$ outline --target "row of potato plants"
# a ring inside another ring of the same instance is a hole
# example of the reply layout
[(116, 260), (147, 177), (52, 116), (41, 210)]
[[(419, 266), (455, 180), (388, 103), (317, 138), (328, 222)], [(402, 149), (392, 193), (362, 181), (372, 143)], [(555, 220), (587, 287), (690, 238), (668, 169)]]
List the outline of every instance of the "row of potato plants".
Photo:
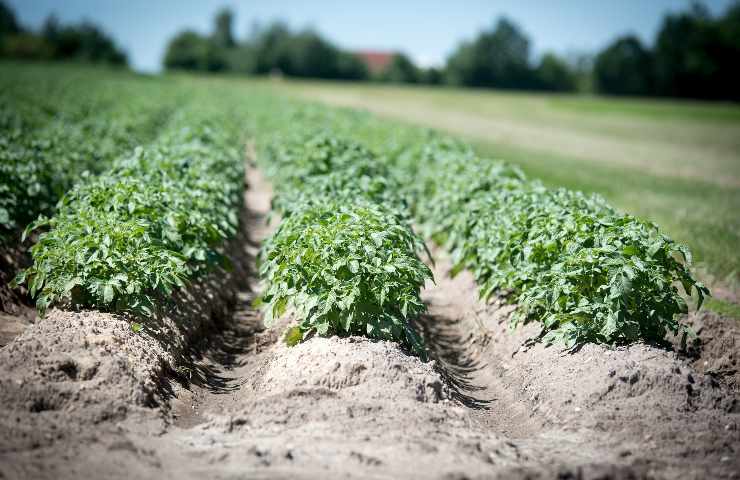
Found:
[(110, 169), (100, 174), (82, 179), (60, 200), (56, 213), (50, 218), (41, 217), (26, 230), (39, 232), (37, 243), (31, 247), (32, 266), (17, 276), (16, 283), (26, 283), (41, 315), (51, 305), (92, 308), (107, 311), (131, 312), (148, 317), (173, 290), (210, 268), (224, 263), (223, 242), (237, 231), (244, 181), (243, 157), (239, 147), (239, 133), (227, 99), (207, 96), (193, 99), (176, 111), (154, 141), (116, 159)]
[(527, 179), (520, 170), (505, 163), (479, 157), (469, 147), (448, 143), (433, 143), (413, 152), (414, 163), (425, 167), (412, 169), (420, 178), (416, 215), (428, 235), (447, 246), (456, 264), (453, 273), (464, 268), (474, 273), (484, 300), (503, 292), (520, 306), (511, 321), (514, 326), (530, 319), (541, 322), (546, 341), (563, 341), (567, 346), (586, 342), (627, 343), (639, 340), (661, 341), (668, 331), (676, 335), (683, 329), (678, 314), (687, 313), (687, 304), (677, 288), (680, 284), (689, 296), (696, 291), (699, 307), (708, 290), (693, 277), (688, 267), (691, 261), (690, 251), (663, 234), (657, 225), (617, 211), (600, 197), (562, 189), (547, 189), (539, 182)]
[(688, 332), (679, 317), (689, 310), (679, 287), (689, 296), (697, 295), (699, 308), (709, 291), (690, 271), (691, 255), (687, 247), (677, 243), (661, 232), (656, 224), (617, 211), (598, 195), (587, 195), (561, 188), (548, 189), (538, 181), (529, 179), (517, 168), (504, 162), (480, 157), (469, 146), (449, 140), (426, 140), (421, 143), (396, 150), (393, 156), (399, 175), (415, 179), (407, 192), (414, 200), (413, 211), (425, 234), (447, 248), (454, 260), (453, 275), (465, 268), (472, 272), (480, 288), (480, 296), (486, 300), (502, 296), (519, 305), (511, 321), (513, 327), (527, 321), (539, 321), (546, 342), (561, 341), (570, 346), (587, 342), (617, 344), (638, 341), (662, 341), (668, 332), (675, 335)]
[(426, 237), (445, 247), (453, 258), (453, 276), (465, 268), (474, 274), (482, 299), (502, 298), (519, 306), (511, 321), (512, 327), (528, 321), (538, 321), (542, 327), (542, 338), (548, 342), (562, 342), (570, 346), (587, 342), (617, 344), (638, 341), (661, 341), (667, 333), (680, 334), (689, 331), (680, 321), (680, 315), (689, 311), (680, 287), (688, 298), (695, 294), (699, 308), (709, 291), (690, 272), (691, 255), (688, 249), (665, 235), (656, 224), (615, 210), (601, 197), (563, 189), (546, 188), (539, 181), (528, 179), (521, 170), (507, 163), (479, 156), (466, 144), (450, 139), (439, 133), (380, 121), (365, 113), (319, 107), (290, 105), (285, 107), (282, 121), (295, 125), (323, 124), (342, 135), (362, 141), (380, 154), (377, 159), (385, 165), (389, 180), (408, 201), (411, 216)]
[(283, 219), (276, 230), (264, 243), (260, 256), (260, 274), (266, 287), (258, 303), (263, 306), (267, 326), (290, 311), (300, 323), (286, 332), (286, 342), (294, 344), (313, 335), (360, 335), (399, 342), (424, 357), (424, 345), (411, 322), (426, 310), (419, 294), (426, 280), (433, 278), (431, 272), (418, 255), (426, 249), (422, 240), (411, 228), (404, 199), (398, 194), (400, 190), (385, 166), (369, 151), (356, 143), (330, 134), (297, 128), (289, 132), (281, 132), (277, 140), (266, 143), (259, 156), (260, 162), (272, 179), (276, 189), (272, 210)]
[(175, 98), (156, 84), (84, 81), (73, 75), (56, 75), (55, 82), (49, 83), (44, 71), (28, 72), (9, 69), (7, 76), (18, 81), (8, 83), (0, 96), (0, 243), (14, 243), (18, 241), (19, 231), (39, 216), (52, 214), (58, 201), (74, 184), (87, 175), (101, 173), (110, 167), (116, 158), (132, 150), (137, 145), (151, 141), (168, 117), (176, 102)]

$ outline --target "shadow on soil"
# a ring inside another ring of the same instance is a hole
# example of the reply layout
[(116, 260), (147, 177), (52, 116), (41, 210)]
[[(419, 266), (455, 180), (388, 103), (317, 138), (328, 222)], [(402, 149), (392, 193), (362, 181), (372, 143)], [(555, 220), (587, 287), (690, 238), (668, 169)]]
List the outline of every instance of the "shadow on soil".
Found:
[[(226, 252), (231, 268), (217, 270), (192, 288), (188, 298), (173, 302), (167, 314), (171, 318), (186, 320), (180, 323), (180, 328), (191, 340), (190, 345), (178, 359), (176, 371), (170, 371), (167, 377), (162, 379), (161, 389), (168, 399), (174, 396), (172, 381), (179, 383), (185, 388), (200, 387), (215, 393), (228, 393), (241, 388), (240, 379), (228, 373), (242, 364), (238, 359), (244, 354), (259, 347), (260, 340), (257, 334), (263, 330), (261, 315), (250, 306), (255, 295), (252, 287), (257, 281), (254, 266), (260, 243), (249, 237), (255, 226), (265, 222), (264, 216), (245, 207), (241, 214), (241, 226), (239, 234), (228, 245)], [(194, 324), (187, 324), (187, 319), (204, 317), (208, 306), (215, 305), (223, 306), (210, 312), (210, 321)], [(164, 343), (171, 342), (166, 338), (159, 338)]]
[(428, 314), (421, 317), (415, 322), (414, 327), (422, 336), (428, 348), (430, 358), (437, 362), (437, 369), (442, 376), (452, 389), (454, 398), (469, 408), (486, 409), (493, 399), (482, 398), (475, 393), (482, 391), (485, 387), (474, 384), (472, 380), (474, 372), (485, 367), (475, 356), (471, 349), (464, 348), (468, 340), (462, 337), (456, 325), (456, 320), (443, 315), (436, 315)]

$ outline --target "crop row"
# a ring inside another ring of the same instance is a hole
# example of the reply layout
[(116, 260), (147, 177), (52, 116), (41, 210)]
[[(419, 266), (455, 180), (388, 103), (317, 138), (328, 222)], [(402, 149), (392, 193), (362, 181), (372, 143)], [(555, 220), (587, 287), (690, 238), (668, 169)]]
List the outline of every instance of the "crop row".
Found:
[[(17, 228), (40, 213), (57, 213), (32, 224), (40, 239), (32, 249), (34, 265), (18, 277), (37, 296), (40, 311), (53, 303), (150, 313), (159, 298), (220, 261), (223, 241), (235, 231), (241, 198), (243, 168), (238, 150), (240, 129), (250, 128), (264, 147), (258, 159), (277, 187), (273, 208), (284, 219), (262, 250), (260, 271), (268, 286), (263, 299), (269, 321), (292, 310), (301, 320), (290, 336), (295, 341), (313, 334), (356, 334), (400, 341), (422, 351), (421, 342), (412, 329), (413, 318), (424, 311), (419, 291), (432, 274), (419, 257), (424, 244), (410, 226), (412, 221), (453, 255), (455, 273), (466, 268), (474, 274), (483, 298), (504, 297), (520, 306), (511, 323), (539, 321), (548, 341), (617, 343), (662, 339), (667, 331), (678, 333), (682, 328), (676, 316), (688, 309), (678, 286), (702, 300), (709, 291), (690, 274), (690, 252), (660, 232), (656, 225), (617, 211), (600, 198), (562, 189), (548, 189), (509, 164), (480, 157), (468, 147), (437, 134), (379, 121), (366, 114), (297, 104), (290, 101), (226, 90), (196, 96), (193, 85), (163, 90), (141, 83), (123, 90), (116, 102), (104, 88), (76, 109), (72, 106), (82, 87), (36, 105), (27, 100), (30, 88), (16, 96), (0, 95), (0, 132), (3, 160), (0, 164), (0, 222), (6, 230)], [(188, 99), (173, 115), (170, 110), (186, 90)], [(350, 139), (364, 141), (377, 155)], [(73, 184), (55, 208), (52, 204)], [(98, 175), (79, 175), (84, 169)], [(319, 125), (334, 133), (317, 131)]]
[(294, 136), (282, 135), (263, 150), (260, 160), (277, 186), (272, 208), (283, 218), (281, 224), (263, 246), (260, 259), (260, 273), (266, 285), (262, 298), (267, 325), (290, 310), (299, 320), (298, 326), (288, 331), (287, 342), (295, 343), (312, 335), (359, 335), (397, 341), (424, 355), (424, 347), (411, 322), (426, 309), (419, 292), (432, 273), (417, 255), (424, 249), (423, 241), (412, 230), (401, 198), (396, 195), (398, 188), (384, 167), (372, 153), (355, 143), (322, 133), (294, 132)]
[(697, 292), (699, 307), (708, 290), (692, 276), (687, 266), (692, 261), (688, 249), (661, 233), (657, 225), (616, 211), (601, 198), (563, 189), (547, 189), (540, 182), (528, 180), (517, 168), (502, 162), (479, 157), (469, 147), (449, 142), (433, 142), (411, 152), (411, 170), (406, 173), (417, 180), (412, 187), (415, 217), (429, 236), (447, 247), (456, 263), (453, 272), (466, 268), (474, 274), (483, 298), (488, 299), (494, 294), (508, 293), (510, 299), (519, 305), (518, 314), (512, 317), (513, 326), (528, 320), (540, 321), (548, 341), (563, 341), (568, 345), (586, 342), (623, 343), (639, 340), (660, 341), (668, 331), (677, 334), (682, 329), (676, 315), (687, 312), (687, 305), (676, 285), (681, 285), (687, 295)]
[[(667, 332), (676, 334), (686, 330), (679, 321), (679, 315), (688, 311), (680, 286), (688, 297), (696, 293), (699, 307), (708, 291), (690, 272), (691, 255), (687, 248), (664, 235), (655, 224), (617, 211), (601, 198), (563, 189), (548, 189), (536, 180), (529, 180), (518, 168), (503, 162), (480, 157), (465, 144), (447, 139), (438, 133), (380, 122), (365, 114), (311, 106), (285, 105), (281, 111), (273, 111), (266, 115), (265, 124), (275, 128), (281, 124), (297, 131), (313, 131), (316, 125), (324, 125), (343, 136), (363, 141), (381, 154), (376, 158), (388, 172), (383, 181), (393, 184), (391, 196), (404, 198), (410, 204), (408, 211), (425, 236), (446, 247), (454, 261), (453, 275), (466, 268), (474, 274), (482, 298), (503, 297), (519, 306), (512, 318), (512, 327), (529, 320), (541, 322), (545, 341), (562, 341), (568, 345), (586, 342), (627, 343), (639, 340), (661, 341)], [(389, 189), (380, 188), (384, 196)]]
[[(86, 173), (97, 174), (108, 169), (116, 158), (153, 139), (175, 104), (175, 98), (150, 85), (117, 85), (74, 83), (75, 77), (61, 79), (51, 88), (37, 76), (24, 83), (11, 83), (0, 98), (0, 241), (9, 242), (11, 236), (39, 216), (53, 214), (56, 202)], [(29, 86), (36, 86), (42, 99), (29, 98)]]
[(15, 279), (27, 284), (41, 314), (49, 305), (57, 304), (150, 314), (160, 299), (201, 272), (223, 261), (221, 249), (224, 240), (235, 233), (238, 225), (238, 211), (242, 204), (243, 160), (237, 145), (239, 140), (234, 128), (235, 119), (229, 114), (228, 103), (215, 102), (210, 110), (202, 100), (179, 109), (154, 142), (116, 160), (111, 169), (97, 176), (85, 178), (63, 197), (54, 216), (37, 220), (29, 229), (41, 231), (37, 242), (31, 249), (34, 264)]

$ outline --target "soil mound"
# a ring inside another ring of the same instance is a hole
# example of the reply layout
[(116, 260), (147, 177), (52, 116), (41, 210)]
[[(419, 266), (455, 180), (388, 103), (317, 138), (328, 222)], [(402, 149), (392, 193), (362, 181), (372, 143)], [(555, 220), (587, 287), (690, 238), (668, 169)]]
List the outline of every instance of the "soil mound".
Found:
[(97, 312), (84, 312), (76, 313), (54, 310), (42, 321), (32, 326), (0, 352), (0, 362), (3, 366), (4, 375), (0, 379), (0, 401), (5, 413), (0, 419), (0, 453), (38, 448), (75, 433), (79, 433), (105, 420), (122, 419), (131, 408), (153, 406), (157, 403), (159, 386), (155, 380), (161, 376), (161, 365), (167, 356), (154, 339), (147, 335), (136, 335), (125, 320)]
[(367, 400), (379, 399), (392, 400), (414, 400), (424, 402), (438, 402), (450, 399), (450, 392), (438, 372), (434, 370), (434, 362), (424, 363), (417, 358), (405, 354), (394, 344), (384, 341), (374, 342), (362, 337), (332, 338), (315, 338), (294, 347), (288, 347), (281, 343), (276, 347), (264, 370), (263, 376), (255, 383), (253, 388), (265, 395), (284, 394), (302, 390), (323, 388), (332, 391), (342, 391), (342, 396), (353, 396), (358, 393)]
[[(404, 352), (394, 343), (357, 337), (343, 338), (311, 338), (295, 347), (288, 347), (281, 342), (275, 344), (244, 387), (234, 394), (230, 412), (213, 411), (208, 415), (210, 421), (195, 428), (178, 432), (185, 438), (179, 442), (191, 445), (193, 456), (197, 451), (220, 456), (227, 447), (236, 455), (227, 454), (214, 468), (220, 474), (239, 472), (255, 476), (286, 475), (292, 478), (353, 477), (439, 478), (444, 471), (454, 478), (465, 472), (486, 472), (494, 464), (530, 471), (521, 464), (535, 464), (518, 446), (497, 435), (472, 428), (468, 410), (453, 399), (450, 387), (433, 362), (425, 362)], [(459, 468), (459, 461), (467, 466)]]
[[(568, 457), (577, 451), (613, 465), (625, 465), (656, 478), (732, 478), (740, 474), (740, 410), (738, 406), (738, 392), (734, 383), (737, 329), (713, 314), (691, 315), (698, 334), (688, 352), (670, 344), (660, 345), (637, 344), (618, 347), (589, 344), (569, 350), (561, 346), (530, 342), (541, 333), (537, 324), (529, 324), (511, 331), (508, 326), (513, 307), (502, 301), (489, 305), (479, 302), (473, 277), (466, 271), (454, 278), (449, 277), (450, 262), (443, 258), (438, 260), (435, 275), (438, 285), (427, 291), (426, 298), (435, 316), (423, 325), (431, 345), (440, 344), (446, 330), (457, 331), (457, 344), (466, 345), (464, 358), (478, 366), (467, 380), (471, 384), (485, 387), (478, 394), (496, 399), (489, 410), (476, 416), (478, 420), (492, 430), (504, 432), (516, 441), (538, 442), (547, 437), (543, 447), (550, 455), (562, 448)], [(460, 358), (442, 350), (440, 354), (454, 364)]]

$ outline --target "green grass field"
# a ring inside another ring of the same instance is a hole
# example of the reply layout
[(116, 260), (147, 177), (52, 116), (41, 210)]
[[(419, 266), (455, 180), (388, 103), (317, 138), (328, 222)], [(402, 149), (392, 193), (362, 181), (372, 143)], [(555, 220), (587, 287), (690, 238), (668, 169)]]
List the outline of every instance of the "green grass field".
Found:
[(261, 83), (281, 93), (331, 104), (364, 109), (392, 119), (447, 131), (472, 142), (483, 154), (517, 163), (529, 174), (553, 186), (561, 186), (602, 194), (618, 208), (656, 222), (675, 238), (691, 247), (697, 265), (719, 299), (737, 301), (740, 278), (740, 113), (740, 105), (682, 101), (628, 99), (488, 91), (320, 82), (274, 81)]

